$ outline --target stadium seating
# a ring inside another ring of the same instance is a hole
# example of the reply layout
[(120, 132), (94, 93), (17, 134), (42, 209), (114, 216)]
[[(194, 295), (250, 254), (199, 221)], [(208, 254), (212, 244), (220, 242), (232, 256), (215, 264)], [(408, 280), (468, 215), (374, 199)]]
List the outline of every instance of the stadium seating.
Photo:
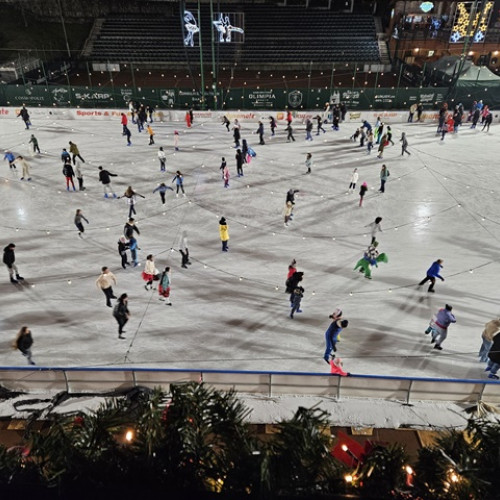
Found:
[[(370, 62), (378, 62), (380, 58), (373, 17), (369, 15), (340, 13), (323, 10), (306, 9), (297, 7), (284, 7), (252, 4), (237, 8), (239, 12), (244, 12), (245, 25), (244, 43), (216, 44), (216, 59), (219, 64), (261, 65), (265, 64), (286, 65), (295, 63)], [(171, 16), (121, 15), (108, 16), (94, 41), (90, 59), (95, 62), (169, 64), (180, 64), (189, 61), (195, 64), (199, 61), (198, 35), (195, 36), (196, 47), (184, 47), (180, 14)], [(201, 24), (203, 55), (205, 62), (209, 62), (212, 56), (211, 49), (210, 13), (206, 5), (201, 8)], [(236, 6), (223, 6), (224, 12), (235, 12)]]

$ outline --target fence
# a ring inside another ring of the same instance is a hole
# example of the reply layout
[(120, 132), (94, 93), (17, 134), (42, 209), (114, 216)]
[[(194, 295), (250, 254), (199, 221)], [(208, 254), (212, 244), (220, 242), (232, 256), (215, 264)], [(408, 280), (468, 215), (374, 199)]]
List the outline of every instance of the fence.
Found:
[[(205, 106), (209, 109), (231, 109), (282, 110), (323, 109), (326, 102), (344, 102), (350, 110), (387, 109), (405, 109), (414, 103), (422, 102), (426, 109), (437, 109), (444, 100), (449, 99), (448, 88), (431, 88), (384, 88), (372, 89), (360, 88), (336, 89), (331, 92), (324, 88), (282, 90), (267, 90), (242, 88), (205, 94)], [(125, 108), (130, 100), (144, 102), (157, 108), (186, 109), (192, 107), (198, 110), (201, 106), (202, 96), (198, 91), (174, 88), (138, 88), (118, 87), (109, 88), (101, 87), (97, 90), (89, 87), (56, 85), (34, 86), (15, 85), (0, 85), (0, 106), (19, 106), (24, 103), (28, 106), (50, 107), (113, 108)]]
[(402, 402), (420, 401), (470, 403), (481, 401), (492, 404), (500, 404), (500, 382), (484, 380), (421, 378), (365, 375), (354, 375), (346, 378), (319, 373), (241, 371), (126, 368), (80, 368), (28, 367), (0, 367), (0, 387), (14, 392), (23, 391), (30, 393), (57, 393), (63, 391), (70, 393), (104, 393), (112, 391), (121, 391), (139, 386), (152, 388), (159, 387), (167, 391), (172, 383), (198, 382), (202, 381), (218, 389), (227, 390), (232, 388), (241, 393), (272, 397), (283, 395), (302, 395), (323, 397), (338, 400), (345, 398), (364, 398)]

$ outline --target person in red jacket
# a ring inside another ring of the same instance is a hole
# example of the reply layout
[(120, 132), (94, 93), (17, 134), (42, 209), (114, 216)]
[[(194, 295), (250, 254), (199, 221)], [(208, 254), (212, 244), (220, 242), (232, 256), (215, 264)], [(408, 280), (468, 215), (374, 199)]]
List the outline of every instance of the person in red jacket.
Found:
[(125, 113), (121, 113), (121, 122), (123, 129), (123, 134), (121, 134), (125, 136), (128, 123), (128, 119), (126, 114)]

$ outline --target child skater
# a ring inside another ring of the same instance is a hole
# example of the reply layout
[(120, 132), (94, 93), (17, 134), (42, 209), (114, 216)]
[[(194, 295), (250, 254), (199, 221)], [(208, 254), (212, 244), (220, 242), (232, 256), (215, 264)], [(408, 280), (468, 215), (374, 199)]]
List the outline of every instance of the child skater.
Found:
[(172, 181), (172, 184), (175, 180), (176, 184), (176, 197), (180, 196), (179, 195), (179, 188), (182, 192), (184, 198), (186, 196), (183, 185), (183, 177), (182, 173), (178, 170)]
[(77, 209), (76, 212), (74, 220), (75, 225), (77, 228), (79, 232), (78, 231), (78, 236), (81, 237), (84, 232), (84, 227), (82, 221), (83, 220), (88, 224), (90, 223), (89, 222), (85, 217), (83, 214), (81, 209)]
[(355, 168), (354, 167), (353, 174), (352, 172), (349, 188), (349, 193), (351, 192), (351, 188), (353, 193), (355, 189), (357, 181), (358, 181), (359, 175), (357, 171), (359, 169)]
[(172, 190), (174, 189), (169, 186), (165, 186), (167, 185), (165, 183), (161, 183), (158, 187), (153, 190), (153, 195), (155, 192), (159, 192), (162, 203), (163, 204), (165, 204), (165, 194), (167, 190)]

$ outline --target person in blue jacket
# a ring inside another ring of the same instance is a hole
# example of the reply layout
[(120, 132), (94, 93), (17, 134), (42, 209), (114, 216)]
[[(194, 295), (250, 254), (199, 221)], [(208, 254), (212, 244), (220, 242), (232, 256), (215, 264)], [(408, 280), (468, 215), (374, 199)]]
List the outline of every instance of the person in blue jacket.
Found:
[(15, 157), (13, 153), (9, 151), (6, 151), (4, 156), (4, 160), (8, 160), (9, 164), (9, 167), (12, 169), (17, 169), (16, 165), (15, 164)]
[(428, 281), (432, 281), (427, 291), (433, 293), (435, 292), (434, 287), (437, 277), (442, 281), (445, 281), (443, 277), (439, 274), (441, 269), (442, 269), (443, 265), (442, 266), (443, 260), (438, 258), (431, 266), (427, 271), (426, 276), (419, 284), (419, 286), (423, 285)]
[(332, 351), (336, 352), (336, 344), (341, 331), (348, 326), (349, 323), (348, 320), (338, 319), (334, 319), (332, 315), (328, 316), (333, 320), (329, 327), (325, 333), (326, 347), (324, 355), (324, 360), (330, 365), (330, 356), (332, 355)]

